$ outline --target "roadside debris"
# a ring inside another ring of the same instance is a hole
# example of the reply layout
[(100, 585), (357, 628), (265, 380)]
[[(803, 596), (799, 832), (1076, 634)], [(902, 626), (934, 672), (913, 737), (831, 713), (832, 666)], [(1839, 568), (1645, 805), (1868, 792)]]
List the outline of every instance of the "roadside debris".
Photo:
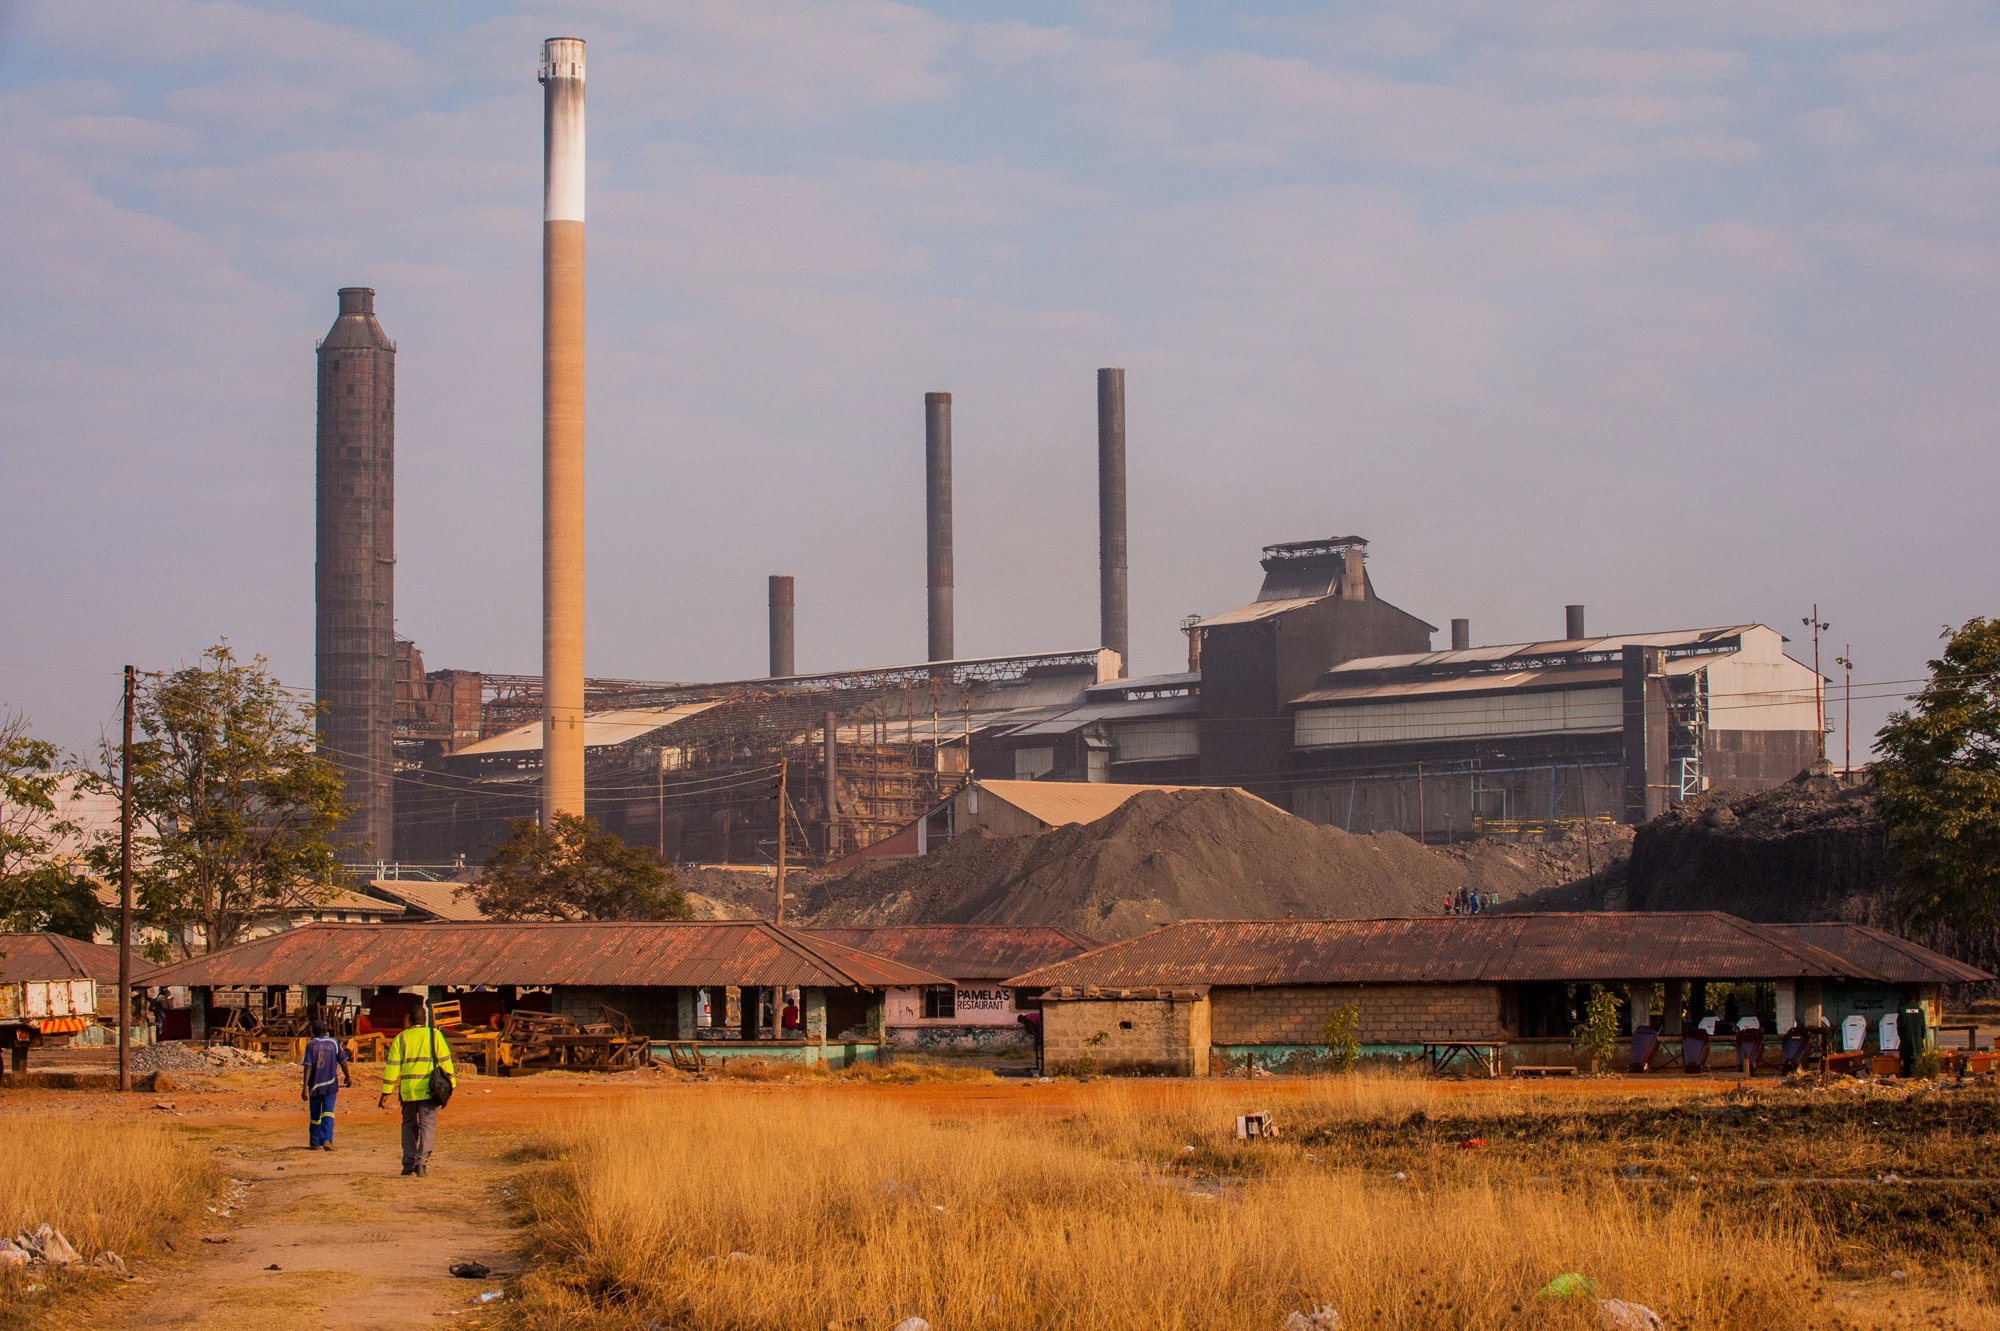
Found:
[(31, 1258), (25, 1249), (8, 1239), (0, 1236), (0, 1267), (9, 1266), (25, 1266), (30, 1262)]
[(497, 1289), (483, 1292), (468, 1301), (475, 1304), (485, 1304), (504, 1300), (506, 1296), (505, 1291)]
[(108, 1271), (122, 1279), (130, 1279), (129, 1274), (120, 1256), (114, 1252), (106, 1250), (99, 1253), (91, 1262), (92, 1268)]
[(453, 1264), (448, 1267), (450, 1275), (459, 1278), (477, 1280), (483, 1279), (490, 1274), (490, 1267), (475, 1261), (468, 1261)]
[(1342, 1324), (1342, 1320), (1337, 1310), (1330, 1306), (1316, 1308), (1310, 1314), (1297, 1310), (1291, 1311), (1280, 1325), (1280, 1331), (1338, 1331)]
[(932, 1331), (932, 1326), (927, 1320), (920, 1316), (913, 1316), (904, 1319), (896, 1324), (892, 1331)]
[(1608, 1331), (1663, 1331), (1664, 1323), (1660, 1315), (1648, 1306), (1619, 1299), (1600, 1299), (1597, 1306), (1599, 1324)]
[(1236, 1135), (1238, 1139), (1247, 1140), (1278, 1136), (1278, 1130), (1273, 1121), (1273, 1114), (1267, 1110), (1260, 1110), (1237, 1116), (1236, 1121)]
[(16, 1236), (14, 1244), (27, 1253), (30, 1261), (43, 1263), (51, 1268), (61, 1268), (81, 1263), (82, 1258), (61, 1233), (45, 1222), (31, 1233), (23, 1233)]
[(1596, 1294), (1597, 1282), (1581, 1273), (1571, 1272), (1558, 1275), (1539, 1291), (1538, 1296), (1543, 1298), (1566, 1299), (1592, 1297)]

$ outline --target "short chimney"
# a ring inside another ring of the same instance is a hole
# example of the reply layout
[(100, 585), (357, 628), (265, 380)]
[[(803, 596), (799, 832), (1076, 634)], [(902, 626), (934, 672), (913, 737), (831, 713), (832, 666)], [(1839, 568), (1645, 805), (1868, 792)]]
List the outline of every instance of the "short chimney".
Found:
[(1198, 674), (1201, 669), (1201, 617), (1197, 614), (1191, 614), (1182, 621), (1181, 628), (1188, 638), (1187, 653), (1187, 671), (1191, 674)]
[(1367, 600), (1366, 576), (1364, 564), (1365, 552), (1360, 545), (1348, 545), (1342, 551), (1343, 565), (1340, 583), (1341, 600)]
[(1586, 637), (1584, 612), (1585, 608), (1582, 604), (1566, 605), (1566, 638), (1570, 640), (1578, 640)]
[(794, 634), (795, 583), (792, 575), (769, 575), (769, 675), (774, 678), (786, 678), (795, 675)]
[(1462, 651), (1470, 648), (1469, 618), (1453, 618), (1451, 622), (1451, 649), (1455, 651)]

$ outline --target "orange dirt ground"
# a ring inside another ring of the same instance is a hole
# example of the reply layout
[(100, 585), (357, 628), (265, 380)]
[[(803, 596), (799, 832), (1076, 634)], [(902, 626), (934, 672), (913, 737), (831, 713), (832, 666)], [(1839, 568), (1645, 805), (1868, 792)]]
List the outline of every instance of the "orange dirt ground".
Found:
[[(80, 1121), (171, 1117), (214, 1150), (227, 1176), (244, 1184), (239, 1201), (218, 1200), (216, 1216), (176, 1240), (178, 1252), (132, 1264), (144, 1279), (59, 1303), (37, 1324), (53, 1328), (238, 1328), (309, 1327), (349, 1329), (432, 1325), (480, 1326), (487, 1320), (468, 1300), (522, 1267), (507, 1188), (521, 1149), (541, 1127), (627, 1096), (701, 1094), (702, 1086), (669, 1071), (501, 1078), (469, 1077), (441, 1117), (438, 1147), (428, 1179), (400, 1178), (397, 1113), (375, 1108), (377, 1066), (357, 1067), (355, 1089), (341, 1093), (334, 1153), (305, 1150), (306, 1120), (293, 1069), (273, 1067), (185, 1076), (175, 1090), (127, 1095), (89, 1091), (0, 1090), (0, 1132), (13, 1142), (32, 1141), (33, 1122), (55, 1117)], [(994, 1082), (816, 1083), (817, 1093), (855, 1096), (952, 1115), (1060, 1115), (1114, 1093), (1139, 1106), (1186, 1096), (1190, 1082), (1140, 1080), (1049, 1083), (1012, 1078)], [(1536, 1089), (1556, 1102), (1649, 1092), (1716, 1096), (1737, 1084), (1735, 1077), (1656, 1076), (1549, 1082)], [(1203, 1082), (1204, 1094), (1245, 1108), (1275, 1106), (1316, 1090), (1312, 1082), (1262, 1078)], [(35, 1067), (102, 1069), (116, 1065), (103, 1051), (68, 1051), (36, 1058)], [(1441, 1095), (1474, 1097), (1496, 1093), (1508, 1084), (1468, 1080), (1438, 1084)], [(490, 1266), (496, 1276), (479, 1282), (450, 1278), (447, 1266), (469, 1258)], [(751, 1085), (781, 1098), (799, 1087), (778, 1081)]]

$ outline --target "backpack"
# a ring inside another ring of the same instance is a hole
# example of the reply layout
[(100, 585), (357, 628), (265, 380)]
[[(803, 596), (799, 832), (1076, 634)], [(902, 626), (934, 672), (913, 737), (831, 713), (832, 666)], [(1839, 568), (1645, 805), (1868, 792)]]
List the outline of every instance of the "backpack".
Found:
[(441, 1109), (446, 1106), (455, 1090), (454, 1080), (441, 1068), (437, 1053), (438, 1032), (431, 1017), (428, 1003), (426, 1003), (427, 1025), (430, 1041), (429, 1056), (433, 1064), (428, 1080), (429, 1099)]

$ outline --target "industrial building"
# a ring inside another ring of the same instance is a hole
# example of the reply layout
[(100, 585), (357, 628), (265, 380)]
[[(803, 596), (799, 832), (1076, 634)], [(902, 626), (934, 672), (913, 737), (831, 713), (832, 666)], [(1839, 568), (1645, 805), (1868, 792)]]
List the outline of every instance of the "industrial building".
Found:
[(1718, 912), (1599, 913), (1444, 916), (1388, 920), (1185, 921), (1011, 978), (1010, 986), (1041, 991), (1046, 1067), (1202, 1076), (1238, 1066), (1303, 1066), (1326, 1054), (1325, 1023), (1338, 1008), (1357, 1008), (1362, 1055), (1414, 1060), (1451, 1046), (1485, 1048), (1497, 1068), (1575, 1066), (1579, 1056), (1571, 1036), (1594, 985), (1619, 994), (1623, 1032), (1645, 1025), (1671, 1041), (1712, 1014), (1756, 1019), (1772, 1034), (1922, 1005), (1931, 1026), (1943, 1020), (1942, 986), (1991, 979), (1985, 973), (1908, 942), (1858, 925), (1761, 926)]

